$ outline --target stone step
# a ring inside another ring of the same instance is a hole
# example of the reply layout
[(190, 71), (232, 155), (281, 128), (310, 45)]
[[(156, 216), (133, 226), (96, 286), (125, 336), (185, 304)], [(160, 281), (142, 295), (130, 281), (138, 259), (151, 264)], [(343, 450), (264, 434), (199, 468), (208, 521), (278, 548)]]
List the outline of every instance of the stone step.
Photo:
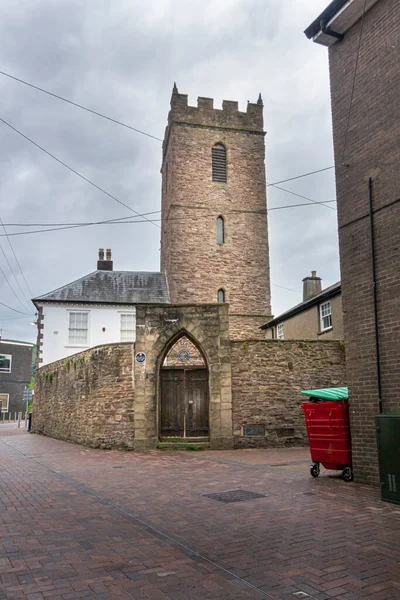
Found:
[(178, 441), (162, 440), (158, 442), (157, 448), (161, 450), (188, 451), (198, 451), (200, 450), (209, 449), (210, 447), (209, 441), (204, 439), (200, 440), (195, 438), (191, 439), (186, 438)]

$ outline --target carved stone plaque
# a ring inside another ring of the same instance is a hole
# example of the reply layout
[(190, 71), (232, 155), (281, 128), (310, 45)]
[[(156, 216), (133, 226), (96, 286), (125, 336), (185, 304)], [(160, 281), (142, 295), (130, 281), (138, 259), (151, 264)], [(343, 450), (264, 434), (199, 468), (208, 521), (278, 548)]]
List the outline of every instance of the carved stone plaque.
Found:
[(247, 425), (243, 427), (243, 435), (246, 436), (250, 437), (257, 436), (265, 436), (265, 425)]

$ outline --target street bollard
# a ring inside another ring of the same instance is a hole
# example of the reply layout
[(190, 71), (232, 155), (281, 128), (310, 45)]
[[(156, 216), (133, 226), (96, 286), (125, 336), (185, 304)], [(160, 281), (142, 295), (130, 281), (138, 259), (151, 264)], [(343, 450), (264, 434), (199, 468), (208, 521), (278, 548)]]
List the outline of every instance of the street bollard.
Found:
[(27, 431), (31, 431), (32, 427), (32, 413), (29, 413), (28, 418), (28, 426)]
[(19, 411), (18, 416), (18, 426), (16, 427), (20, 428), (21, 418), (22, 415)]

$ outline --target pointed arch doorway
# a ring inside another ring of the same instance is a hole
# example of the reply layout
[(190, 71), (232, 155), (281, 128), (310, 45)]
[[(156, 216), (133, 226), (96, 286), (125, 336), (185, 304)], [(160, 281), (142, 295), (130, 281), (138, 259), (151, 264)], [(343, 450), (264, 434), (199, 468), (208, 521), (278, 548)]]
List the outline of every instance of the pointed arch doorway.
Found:
[(175, 341), (165, 355), (160, 370), (160, 438), (209, 438), (209, 381), (207, 365), (202, 353), (195, 343), (183, 334), (179, 339)]

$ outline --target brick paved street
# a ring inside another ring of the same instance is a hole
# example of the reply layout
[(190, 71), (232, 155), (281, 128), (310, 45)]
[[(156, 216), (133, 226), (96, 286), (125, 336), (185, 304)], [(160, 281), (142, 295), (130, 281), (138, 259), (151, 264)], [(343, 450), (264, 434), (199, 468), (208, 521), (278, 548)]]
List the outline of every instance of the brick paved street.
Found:
[[(0, 578), (0, 599), (20, 600), (97, 598), (103, 600), (114, 598), (168, 600), (255, 599), (293, 600), (297, 598), (352, 600), (387, 600), (400, 598), (400, 507), (379, 502), (379, 490), (347, 483), (324, 472), (316, 481), (309, 476), (308, 449), (287, 449), (280, 451), (251, 450), (216, 452), (155, 452), (144, 454), (98, 451), (30, 434), (20, 430), (0, 426)], [(267, 494), (266, 498), (225, 505), (202, 495), (237, 488)]]

